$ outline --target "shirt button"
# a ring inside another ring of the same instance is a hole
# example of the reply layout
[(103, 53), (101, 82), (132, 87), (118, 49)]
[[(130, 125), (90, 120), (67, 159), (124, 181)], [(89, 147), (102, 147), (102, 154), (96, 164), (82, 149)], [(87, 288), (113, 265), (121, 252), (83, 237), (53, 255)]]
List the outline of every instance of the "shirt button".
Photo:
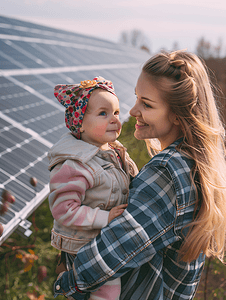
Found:
[(123, 189), (122, 192), (124, 195), (127, 194), (127, 189)]
[(56, 288), (56, 290), (60, 290), (60, 285), (57, 285)]

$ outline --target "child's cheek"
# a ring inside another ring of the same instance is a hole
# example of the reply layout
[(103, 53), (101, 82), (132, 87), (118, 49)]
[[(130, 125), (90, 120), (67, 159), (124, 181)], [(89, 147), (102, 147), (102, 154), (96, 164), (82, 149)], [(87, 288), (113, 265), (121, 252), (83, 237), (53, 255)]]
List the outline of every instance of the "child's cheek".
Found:
[(96, 126), (94, 133), (95, 136), (103, 136), (105, 134), (106, 130), (106, 126), (102, 125), (97, 127)]

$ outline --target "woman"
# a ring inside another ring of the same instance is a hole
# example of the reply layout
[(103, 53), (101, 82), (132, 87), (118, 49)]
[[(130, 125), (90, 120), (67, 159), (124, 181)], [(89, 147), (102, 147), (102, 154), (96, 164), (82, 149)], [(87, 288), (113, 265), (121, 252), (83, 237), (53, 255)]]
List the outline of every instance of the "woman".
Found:
[(172, 299), (193, 299), (199, 283), (206, 256), (214, 256), (223, 261), (225, 243), (226, 221), (224, 214), (226, 210), (226, 171), (224, 141), (224, 129), (219, 117), (210, 83), (205, 66), (196, 55), (182, 51), (169, 53), (159, 53), (145, 63), (135, 89), (137, 100), (135, 105), (129, 113), (137, 119), (136, 130), (134, 134), (136, 138), (146, 140), (150, 153), (157, 153), (142, 169), (131, 183), (128, 207), (123, 214), (111, 222), (95, 239), (80, 250), (74, 261), (74, 271), (61, 273), (55, 284), (55, 296), (62, 294), (70, 299), (89, 299), (89, 293), (110, 280), (121, 277), (122, 281), (121, 300)]

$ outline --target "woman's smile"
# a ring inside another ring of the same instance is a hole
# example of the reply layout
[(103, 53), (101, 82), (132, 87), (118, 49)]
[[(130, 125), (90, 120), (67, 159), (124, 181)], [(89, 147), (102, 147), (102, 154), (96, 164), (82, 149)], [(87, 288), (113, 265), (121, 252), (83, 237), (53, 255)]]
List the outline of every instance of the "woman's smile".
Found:
[(138, 129), (143, 127), (150, 126), (148, 124), (138, 120), (137, 121), (136, 125), (135, 123), (135, 128)]

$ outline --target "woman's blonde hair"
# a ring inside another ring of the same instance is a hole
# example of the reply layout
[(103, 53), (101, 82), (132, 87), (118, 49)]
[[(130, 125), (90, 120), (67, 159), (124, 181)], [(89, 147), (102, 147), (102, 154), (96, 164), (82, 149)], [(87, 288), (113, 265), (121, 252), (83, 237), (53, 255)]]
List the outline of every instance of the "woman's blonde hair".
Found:
[[(206, 65), (194, 54), (189, 53), (185, 51), (176, 51), (169, 53), (161, 53), (156, 55), (146, 62), (142, 69), (145, 73), (150, 75), (150, 80), (156, 84), (159, 89), (164, 100), (170, 105), (171, 109), (176, 115), (180, 123), (184, 137), (184, 141), (180, 149), (195, 160), (195, 165), (191, 175), (194, 183), (201, 193), (197, 193), (196, 213), (193, 221), (189, 226), (189, 231), (180, 250), (180, 255), (183, 261), (191, 261), (197, 258), (202, 252), (208, 256), (214, 256), (218, 258), (223, 262), (225, 246), (226, 220), (226, 177), (226, 167), (224, 142), (225, 132), (215, 103), (213, 87), (210, 82)], [(149, 140), (147, 147), (151, 144)]]

